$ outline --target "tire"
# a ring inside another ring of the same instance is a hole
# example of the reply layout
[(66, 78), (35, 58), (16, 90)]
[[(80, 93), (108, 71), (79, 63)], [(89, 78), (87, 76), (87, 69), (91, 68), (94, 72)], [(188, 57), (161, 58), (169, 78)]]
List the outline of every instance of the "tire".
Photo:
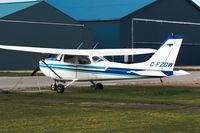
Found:
[(95, 89), (100, 90), (104, 89), (103, 88), (103, 84), (99, 83), (98, 82), (95, 86)]
[(62, 84), (58, 84), (57, 87), (56, 91), (58, 92), (56, 93), (64, 93), (64, 86)]
[(50, 88), (52, 91), (56, 91), (57, 87), (57, 85), (56, 84), (52, 84), (50, 87)]

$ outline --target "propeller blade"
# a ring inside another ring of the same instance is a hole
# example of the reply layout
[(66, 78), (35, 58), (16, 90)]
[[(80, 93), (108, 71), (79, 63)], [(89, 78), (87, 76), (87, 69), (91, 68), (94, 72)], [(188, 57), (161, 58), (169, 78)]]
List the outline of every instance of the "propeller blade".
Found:
[(40, 67), (38, 65), (33, 72), (32, 71), (31, 76), (34, 76), (40, 69)]
[[(31, 74), (31, 76), (34, 76), (40, 69), (40, 67), (38, 65)], [(49, 58), (53, 55), (51, 54), (49, 54), (46, 58), (44, 54), (42, 58), (42, 59)]]

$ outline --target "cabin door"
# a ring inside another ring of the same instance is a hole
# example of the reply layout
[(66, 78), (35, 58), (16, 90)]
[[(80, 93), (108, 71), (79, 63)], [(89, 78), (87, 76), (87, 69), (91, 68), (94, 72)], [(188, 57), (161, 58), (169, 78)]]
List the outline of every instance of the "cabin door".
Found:
[(63, 61), (64, 65), (62, 66), (61, 66), (64, 71), (61, 72), (63, 72), (62, 74), (65, 78), (66, 79), (70, 80), (77, 79), (77, 60), (75, 55), (64, 55), (64, 57)]
[(94, 75), (92, 70), (91, 61), (89, 57), (87, 56), (77, 56), (77, 75), (76, 75), (78, 80), (90, 80), (95, 78), (93, 77)]

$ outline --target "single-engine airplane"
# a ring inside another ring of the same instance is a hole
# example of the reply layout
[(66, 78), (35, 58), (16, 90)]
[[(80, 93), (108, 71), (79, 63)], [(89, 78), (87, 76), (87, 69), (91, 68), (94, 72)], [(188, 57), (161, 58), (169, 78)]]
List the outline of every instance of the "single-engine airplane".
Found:
[[(146, 78), (150, 77), (159, 78), (170, 76), (183, 75), (190, 74), (187, 72), (182, 70), (176, 71), (173, 70), (181, 44), (182, 44), (183, 37), (178, 35), (169, 35), (162, 45), (158, 50), (150, 49), (88, 49), (64, 49), (44, 48), (32, 47), (16, 46), (0, 45), (0, 49), (12, 50), (44, 54), (57, 55), (55, 58), (40, 59), (38, 68), (31, 74), (33, 75), (40, 69), (45, 76), (52, 78), (55, 82), (51, 85), (51, 89), (59, 93), (63, 93), (65, 88), (77, 81), (90, 81), (95, 89), (103, 89), (103, 85), (97, 81), (110, 80), (132, 79), (139, 78)], [(148, 54), (150, 53), (154, 53), (150, 59), (145, 62), (129, 64), (113, 62), (106, 60), (103, 56), (137, 55), (144, 54)], [(66, 81), (71, 81), (67, 84), (63, 85)]]

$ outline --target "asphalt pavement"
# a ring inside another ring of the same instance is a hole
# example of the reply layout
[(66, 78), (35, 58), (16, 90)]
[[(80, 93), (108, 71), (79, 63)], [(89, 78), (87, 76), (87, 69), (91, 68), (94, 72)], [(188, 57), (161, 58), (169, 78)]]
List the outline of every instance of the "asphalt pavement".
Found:
[[(159, 78), (156, 78), (140, 79), (126, 80), (119, 80), (107, 81), (103, 81), (101, 82), (105, 85), (133, 85), (152, 86), (156, 85), (175, 86), (200, 86), (200, 71), (190, 71), (191, 74), (190, 75), (171, 77), (162, 78), (163, 82), (163, 84), (162, 85)], [(22, 90), (26, 89), (29, 90), (32, 88), (37, 88), (39, 89), (45, 87), (49, 87), (53, 82), (53, 80), (47, 77), (43, 76), (37, 76), (33, 77), (0, 77), (0, 90), (14, 90), (14, 91), (18, 90)], [(89, 82), (77, 82), (71, 85), (72, 86), (89, 86), (92, 84)]]

